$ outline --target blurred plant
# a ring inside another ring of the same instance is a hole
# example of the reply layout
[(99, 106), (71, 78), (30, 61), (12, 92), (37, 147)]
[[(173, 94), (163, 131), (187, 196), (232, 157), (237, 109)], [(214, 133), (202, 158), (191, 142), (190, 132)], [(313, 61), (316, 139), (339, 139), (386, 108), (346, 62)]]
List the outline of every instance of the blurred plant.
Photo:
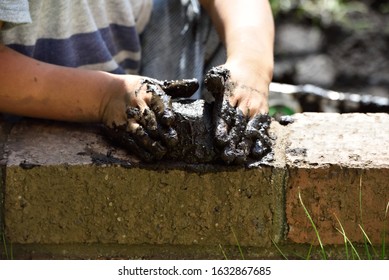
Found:
[(320, 24), (327, 26), (331, 24), (336, 23), (349, 26), (350, 24), (349, 19), (349, 15), (357, 13), (366, 13), (368, 9), (366, 5), (361, 1), (333, 0), (270, 0), (274, 15), (276, 16), (282, 13), (287, 13), (294, 12), (298, 15), (303, 15), (303, 16), (311, 19), (320, 21)]

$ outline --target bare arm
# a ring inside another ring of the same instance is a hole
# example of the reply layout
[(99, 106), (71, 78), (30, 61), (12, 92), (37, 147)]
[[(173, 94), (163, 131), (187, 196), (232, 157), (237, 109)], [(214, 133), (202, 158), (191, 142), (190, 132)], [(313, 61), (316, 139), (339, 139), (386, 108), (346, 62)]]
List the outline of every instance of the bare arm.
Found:
[(13, 114), (34, 117), (68, 121), (74, 121), (97, 122), (102, 121), (102, 112), (104, 109), (104, 103), (116, 86), (116, 92), (123, 84), (112, 75), (103, 72), (83, 70), (57, 66), (41, 62), (30, 58), (16, 52), (3, 45), (0, 45), (0, 111)]
[[(119, 125), (127, 122), (126, 107), (132, 106), (144, 109), (151, 98), (151, 94), (141, 90), (139, 95), (135, 95), (135, 90), (139, 90), (141, 77), (133, 75), (115, 75), (100, 71), (94, 71), (58, 66), (42, 62), (23, 55), (0, 43), (0, 112), (24, 116), (66, 121), (85, 122), (102, 122), (110, 126), (114, 124)], [(4, 24), (0, 20), (0, 30)]]
[(32, 117), (78, 122), (100, 122), (104, 124), (105, 130), (110, 137), (143, 159), (149, 161), (163, 157), (166, 152), (166, 147), (174, 146), (177, 141), (177, 136), (171, 124), (174, 120), (171, 110), (170, 100), (165, 94), (158, 83), (150, 79), (134, 75), (116, 75), (103, 72), (62, 67), (41, 62), (18, 53), (0, 44), (0, 112)]
[(233, 81), (247, 89), (248, 88), (254, 89), (254, 91), (237, 90), (234, 95), (230, 97), (230, 102), (233, 106), (237, 106), (246, 114), (252, 116), (258, 113), (262, 113), (267, 112), (268, 108), (267, 102), (268, 92), (268, 86), (272, 79), (273, 63), (274, 25), (273, 18), (268, 0), (247, 0), (243, 1), (233, 0), (229, 1), (217, 0), (200, 0), (201, 3), (210, 15), (216, 27), (221, 38), (224, 42), (227, 50), (227, 60), (224, 66), (231, 71), (231, 77)]

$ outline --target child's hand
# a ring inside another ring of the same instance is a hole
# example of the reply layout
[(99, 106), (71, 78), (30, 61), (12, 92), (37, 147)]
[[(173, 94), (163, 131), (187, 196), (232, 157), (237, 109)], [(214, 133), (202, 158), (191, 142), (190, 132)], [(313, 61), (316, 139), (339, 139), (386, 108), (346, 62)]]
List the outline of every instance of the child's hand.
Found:
[(174, 147), (178, 141), (178, 135), (173, 127), (175, 122), (175, 117), (172, 110), (171, 97), (165, 93), (164, 88), (167, 92), (178, 95), (177, 91), (196, 91), (198, 87), (197, 81), (191, 81), (184, 83), (163, 82), (144, 77), (136, 76), (120, 76), (123, 80), (124, 87), (117, 92), (113, 92), (106, 103), (102, 118), (105, 128), (106, 134), (112, 139), (146, 161), (151, 161), (155, 159), (161, 159), (166, 153), (168, 148)]
[(177, 135), (175, 131), (171, 126), (174, 121), (174, 116), (172, 110), (170, 97), (165, 94), (159, 85), (144, 77), (127, 75), (129, 76), (118, 76), (122, 81), (123, 86), (116, 91), (111, 93), (102, 112), (102, 121), (104, 125), (106, 134), (114, 141), (128, 149), (134, 154), (147, 161), (161, 158), (165, 155), (167, 146), (173, 146), (177, 140)]
[(249, 157), (260, 159), (269, 151), (270, 141), (266, 131), (269, 125), (270, 119), (267, 113), (268, 109), (267, 100), (267, 90), (262, 92), (261, 90), (241, 82), (245, 79), (236, 79), (242, 72), (236, 71), (233, 77), (231, 71), (224, 66), (220, 66), (211, 69), (206, 76), (205, 82), (207, 89), (215, 96), (215, 101), (213, 117), (215, 138), (216, 143), (221, 150), (221, 157), (225, 162), (239, 164), (246, 162)]

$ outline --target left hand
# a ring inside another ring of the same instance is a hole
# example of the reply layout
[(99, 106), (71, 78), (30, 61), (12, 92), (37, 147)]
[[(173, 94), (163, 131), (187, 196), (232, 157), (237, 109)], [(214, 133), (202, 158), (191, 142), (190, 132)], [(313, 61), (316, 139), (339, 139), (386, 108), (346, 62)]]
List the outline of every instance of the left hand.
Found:
[(268, 82), (259, 78), (250, 72), (250, 68), (237, 67), (232, 64), (227, 64), (213, 68), (207, 73), (205, 82), (208, 89), (215, 97), (214, 117), (215, 135), (216, 143), (222, 150), (221, 158), (228, 163), (235, 163), (240, 164), (246, 162), (248, 157), (261, 158), (265, 153), (270, 143), (266, 132), (270, 119), (266, 113), (268, 112), (267, 98), (268, 94)]
[(240, 64), (228, 63), (228, 62), (220, 67), (222, 67), (229, 70), (230, 74), (229, 83), (233, 85), (229, 91), (224, 93), (225, 96), (228, 100), (232, 107), (238, 108), (242, 111), (243, 115), (251, 119), (260, 114), (264, 114), (268, 113), (268, 101), (269, 83), (264, 79), (253, 71), (247, 64), (243, 66)]

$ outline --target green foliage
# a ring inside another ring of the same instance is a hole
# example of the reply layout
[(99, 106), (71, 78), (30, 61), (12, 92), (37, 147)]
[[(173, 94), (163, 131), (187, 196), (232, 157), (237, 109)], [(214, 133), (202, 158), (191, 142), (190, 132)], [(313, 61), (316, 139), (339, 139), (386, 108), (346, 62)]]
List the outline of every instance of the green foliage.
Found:
[[(11, 260), (13, 259), (13, 251), (12, 244), (8, 244), (3, 230), (0, 235), (0, 241), (1, 239), (2, 247), (3, 249), (0, 249), (0, 259), (4, 259)], [(0, 247), (1, 248), (1, 245)]]
[[(311, 19), (316, 22), (319, 21), (321, 25), (326, 26), (333, 24), (337, 24), (348, 27), (355, 27), (355, 21), (351, 22), (350, 21), (349, 15), (353, 13), (366, 13), (368, 9), (366, 5), (360, 1), (332, 0), (270, 0), (271, 7), (276, 18), (281, 13), (291, 13), (297, 16), (302, 16)], [(369, 22), (359, 20), (357, 28), (364, 28)]]
[[(235, 232), (233, 228), (231, 226), (231, 230), (232, 232), (236, 243), (240, 254), (241, 259), (244, 260), (245, 260), (245, 259), (242, 248), (237, 237)], [(229, 260), (228, 259), (227, 255), (221, 244), (219, 244), (219, 247), (222, 252), (223, 256), (225, 260)]]
[[(322, 257), (324, 260), (327, 259), (327, 256), (323, 245), (318, 231), (314, 222), (312, 218), (304, 204), (302, 199), (301, 196), (300, 190), (299, 189), (298, 196), (300, 203), (302, 206), (306, 215), (310, 222), (315, 232), (317, 238), (320, 245), (322, 256)], [(310, 254), (309, 255), (310, 257)]]
[[(345, 256), (347, 260), (354, 259), (360, 260), (364, 258), (368, 260), (379, 259), (383, 260), (387, 259), (386, 252), (386, 242), (385, 238), (386, 234), (386, 223), (388, 215), (389, 209), (389, 202), (387, 203), (385, 211), (384, 220), (383, 230), (382, 235), (382, 241), (381, 254), (379, 254), (370, 239), (363, 226), (363, 216), (362, 193), (362, 177), (361, 175), (359, 185), (359, 195), (358, 199), (359, 205), (360, 224), (358, 224), (363, 236), (364, 240), (363, 245), (365, 253), (362, 255), (360, 254), (354, 245), (347, 236), (343, 226), (341, 222), (335, 213), (333, 214), (338, 222), (340, 229), (336, 228), (337, 231), (343, 236), (345, 252)], [(300, 204), (303, 208), (305, 213), (313, 228), (320, 246), (322, 259), (327, 259), (327, 254), (323, 245), (317, 228), (311, 216), (302, 199), (301, 194), (299, 189), (298, 197)], [(282, 251), (278, 245), (272, 240), (275, 247), (285, 259), (287, 259), (286, 255)], [(308, 252), (306, 257), (304, 259), (308, 260), (311, 257), (312, 245), (311, 245)]]

